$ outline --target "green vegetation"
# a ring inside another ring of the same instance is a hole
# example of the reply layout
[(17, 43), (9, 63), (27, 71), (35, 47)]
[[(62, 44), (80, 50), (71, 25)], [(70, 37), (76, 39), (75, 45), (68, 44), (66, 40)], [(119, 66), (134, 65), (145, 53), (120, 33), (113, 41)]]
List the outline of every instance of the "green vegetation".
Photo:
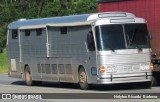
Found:
[(6, 29), (8, 24), (19, 19), (24, 18), (28, 19), (37, 18), (53, 17), (58, 16), (63, 16), (79, 14), (90, 13), (97, 12), (97, 0), (0, 0), (0, 52), (2, 52), (2, 48), (5, 48), (6, 44), (6, 37), (7, 29)]
[(97, 0), (0, 0), (0, 52), (2, 52), (2, 49), (5, 48), (6, 40), (7, 26), (8, 24), (21, 18), (31, 19), (34, 18), (41, 18), (48, 17), (63, 16), (79, 14), (90, 13), (97, 12)]
[(7, 52), (5, 48), (3, 51), (3, 53), (0, 53), (0, 73), (7, 73), (8, 71), (7, 58)]
[[(97, 0), (0, 0), (0, 73), (5, 72), (7, 72), (7, 62), (6, 48), (5, 50), (6, 45), (6, 41), (7, 25), (12, 22), (22, 18), (30, 19), (35, 18), (43, 18), (48, 17), (63, 16), (79, 14), (90, 13), (97, 12)], [(4, 51), (2, 50), (3, 48), (4, 50)]]

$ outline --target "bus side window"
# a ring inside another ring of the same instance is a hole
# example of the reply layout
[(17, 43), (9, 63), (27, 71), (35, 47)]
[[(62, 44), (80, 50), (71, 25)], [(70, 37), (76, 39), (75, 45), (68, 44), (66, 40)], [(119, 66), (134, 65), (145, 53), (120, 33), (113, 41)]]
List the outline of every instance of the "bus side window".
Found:
[(30, 36), (30, 30), (25, 30), (25, 36)]
[(93, 33), (94, 32), (90, 31), (89, 32), (87, 35), (87, 46), (90, 52), (91, 51), (95, 51), (95, 44), (94, 40)]
[(18, 37), (18, 31), (16, 30), (12, 30), (12, 39), (17, 39)]
[(36, 29), (36, 34), (37, 36), (41, 36), (42, 34), (42, 29)]
[(61, 34), (67, 34), (67, 27), (62, 27), (60, 28)]

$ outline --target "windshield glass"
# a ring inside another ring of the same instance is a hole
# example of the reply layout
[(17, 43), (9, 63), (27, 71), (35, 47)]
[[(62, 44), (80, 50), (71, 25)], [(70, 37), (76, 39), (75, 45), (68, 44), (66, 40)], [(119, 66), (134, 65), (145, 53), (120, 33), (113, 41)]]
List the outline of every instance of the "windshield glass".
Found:
[(96, 29), (96, 34), (97, 44), (98, 50), (108, 50), (119, 49), (123, 49), (125, 48), (125, 44), (124, 40), (125, 41), (124, 39), (122, 25), (104, 25), (102, 26), (97, 26)]
[(128, 45), (128, 48), (149, 48), (150, 46), (149, 39), (150, 41), (148, 34), (149, 36), (146, 24), (126, 24), (124, 25), (126, 37)]
[(98, 50), (111, 50), (113, 51), (119, 49), (127, 49), (144, 48), (150, 48), (149, 37), (147, 28), (146, 24), (115, 24), (111, 25), (105, 25), (97, 26), (95, 29), (96, 33), (97, 47)]

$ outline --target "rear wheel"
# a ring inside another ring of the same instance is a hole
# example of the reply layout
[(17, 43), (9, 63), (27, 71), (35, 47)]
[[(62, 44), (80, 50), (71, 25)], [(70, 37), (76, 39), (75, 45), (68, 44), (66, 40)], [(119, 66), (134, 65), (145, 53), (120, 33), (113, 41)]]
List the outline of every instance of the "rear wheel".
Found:
[(90, 86), (87, 81), (87, 76), (85, 71), (84, 68), (80, 68), (79, 73), (79, 84), (82, 90), (86, 90), (89, 89), (89, 85)]
[(26, 85), (30, 86), (37, 85), (41, 85), (42, 83), (42, 81), (33, 81), (31, 76), (31, 72), (29, 66), (26, 66), (25, 71), (24, 69), (25, 81)]
[(24, 71), (25, 75), (25, 79), (26, 85), (31, 86), (32, 86), (34, 82), (33, 81), (31, 76), (31, 72), (29, 66), (26, 66), (25, 70)]

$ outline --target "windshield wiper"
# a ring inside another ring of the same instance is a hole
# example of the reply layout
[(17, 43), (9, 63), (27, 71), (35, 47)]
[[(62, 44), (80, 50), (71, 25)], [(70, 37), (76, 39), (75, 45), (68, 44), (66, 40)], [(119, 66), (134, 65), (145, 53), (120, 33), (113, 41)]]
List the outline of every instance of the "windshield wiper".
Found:
[(131, 44), (134, 45), (139, 49), (137, 50), (142, 51), (142, 50), (141, 46), (140, 48), (138, 44)]
[(142, 50), (141, 46), (140, 48), (138, 44), (134, 43), (133, 44), (134, 36), (137, 34), (135, 32), (138, 30), (136, 30), (134, 33), (131, 40), (130, 39), (128, 35), (129, 34), (125, 34), (127, 35), (127, 39), (129, 42), (128, 48), (130, 45), (134, 45), (139, 49), (137, 50)]
[(107, 44), (108, 48), (110, 48), (114, 53), (115, 51), (114, 49), (109, 42), (105, 40), (102, 40)]

